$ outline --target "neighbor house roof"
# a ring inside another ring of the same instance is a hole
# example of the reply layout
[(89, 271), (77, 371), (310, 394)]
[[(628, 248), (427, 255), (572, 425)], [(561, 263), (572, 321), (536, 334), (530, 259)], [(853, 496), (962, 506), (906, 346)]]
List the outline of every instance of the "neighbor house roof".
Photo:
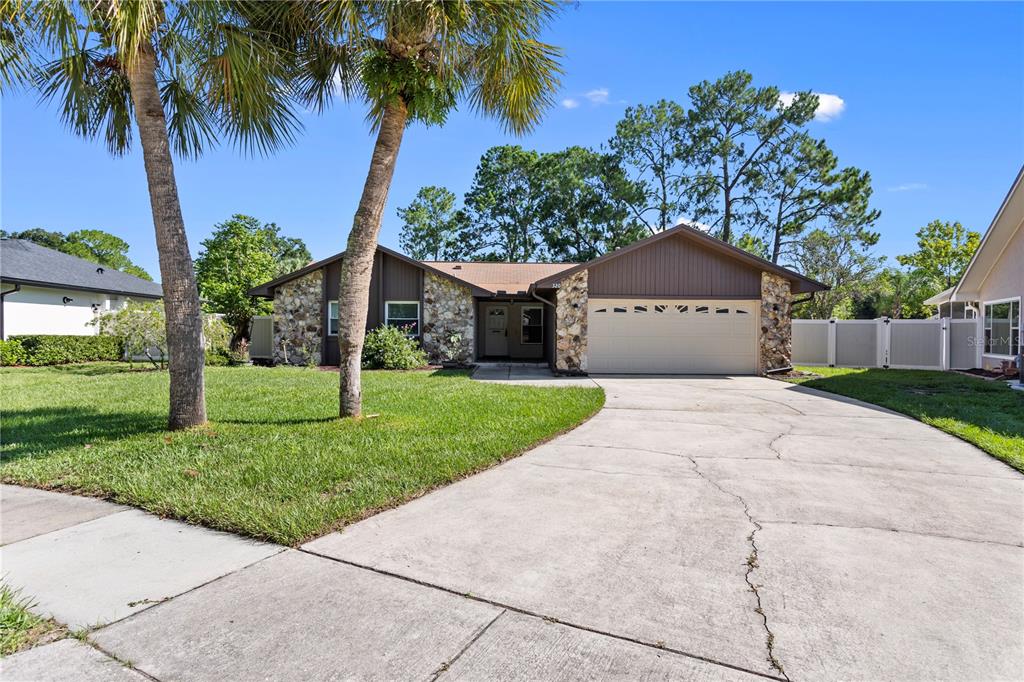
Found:
[(955, 285), (948, 300), (957, 301), (975, 301), (979, 298), (983, 285), (1013, 237), (1024, 224), (1024, 167), (1022, 167), (972, 258), (959, 282)]
[(793, 284), (793, 293), (809, 293), (827, 290), (828, 286), (788, 269), (756, 256), (744, 250), (709, 235), (705, 232), (684, 222), (674, 227), (628, 245), (585, 263), (581, 263), (540, 279), (533, 284), (537, 288), (546, 288), (577, 272), (619, 257), (634, 250), (646, 247), (663, 239), (678, 236), (695, 241), (713, 250), (762, 270), (774, 273), (788, 280)]
[(163, 294), (161, 285), (90, 261), (42, 246), (30, 241), (21, 239), (1, 239), (0, 244), (0, 281), (7, 283), (108, 293), (145, 298), (161, 298)]
[(427, 265), (494, 294), (506, 293), (511, 294), (526, 293), (534, 282), (572, 268), (576, 267), (576, 263), (518, 263), (496, 262), (456, 262), (422, 261)]
[(951, 287), (944, 290), (923, 301), (923, 305), (936, 306), (949, 302), (955, 287)]

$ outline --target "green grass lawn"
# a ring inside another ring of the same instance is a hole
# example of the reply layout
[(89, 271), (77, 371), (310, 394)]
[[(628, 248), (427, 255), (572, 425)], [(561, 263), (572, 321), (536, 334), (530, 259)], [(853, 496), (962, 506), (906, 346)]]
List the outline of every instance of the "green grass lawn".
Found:
[(4, 482), (96, 495), (183, 520), (287, 544), (297, 544), (511, 457), (584, 421), (604, 404), (601, 389), (520, 387), (472, 382), (465, 372), (364, 372), (364, 413), (380, 415), (359, 421), (337, 419), (338, 374), (307, 369), (243, 367), (206, 368), (209, 427), (174, 434), (165, 430), (168, 396), (168, 374), (156, 371), (127, 371), (123, 364), (97, 364), (42, 368), (11, 368), (0, 371), (3, 425), (0, 474)]
[(21, 596), (18, 590), (14, 590), (4, 583), (0, 583), (0, 656), (7, 656), (40, 643), (61, 638), (66, 632), (63, 628), (54, 622), (36, 615), (29, 610), (33, 605), (30, 599)]
[(822, 378), (798, 378), (790, 380), (809, 387), (839, 394), (882, 406), (908, 415), (969, 442), (1024, 473), (1024, 392), (1010, 390), (1003, 382), (991, 382), (950, 372), (914, 370), (858, 369), (818, 367), (797, 367), (802, 371), (820, 374)]

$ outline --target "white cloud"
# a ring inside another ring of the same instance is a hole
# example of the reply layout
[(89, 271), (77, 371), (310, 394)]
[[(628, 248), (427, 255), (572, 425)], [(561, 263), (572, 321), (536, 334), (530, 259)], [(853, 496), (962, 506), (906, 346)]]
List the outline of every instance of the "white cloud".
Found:
[(912, 182), (906, 183), (886, 188), (888, 192), (903, 192), (924, 190), (928, 188), (928, 184), (917, 182)]
[[(814, 93), (819, 98), (819, 103), (815, 113), (814, 119), (821, 122), (827, 122), (835, 119), (845, 110), (845, 102), (839, 95), (824, 93)], [(796, 93), (790, 92), (782, 92), (779, 99), (781, 104), (788, 107), (795, 99)]]
[(574, 109), (578, 107), (580, 103), (577, 99), (573, 98), (564, 98), (561, 103), (564, 108), (569, 109)]
[(608, 104), (610, 92), (607, 88), (597, 88), (589, 91), (584, 95), (592, 104)]

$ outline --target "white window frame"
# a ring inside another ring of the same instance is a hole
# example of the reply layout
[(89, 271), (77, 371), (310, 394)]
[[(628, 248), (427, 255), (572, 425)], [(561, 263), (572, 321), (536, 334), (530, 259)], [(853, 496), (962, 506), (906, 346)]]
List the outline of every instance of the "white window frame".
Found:
[[(542, 305), (522, 305), (520, 313), (520, 341), (521, 345), (525, 345), (534, 346), (543, 345), (544, 333), (544, 311)], [(524, 329), (528, 326), (537, 326), (539, 325), (525, 325), (523, 322), (523, 312), (532, 309), (540, 310), (540, 319), (541, 339), (540, 341), (532, 342), (525, 341)]]
[(399, 300), (387, 300), (384, 304), (384, 324), (391, 326), (402, 327), (402, 324), (391, 324), (392, 319), (404, 321), (406, 324), (413, 318), (391, 318), (389, 315), (389, 306), (393, 305), (416, 305), (416, 333), (406, 336), (414, 337), (418, 336), (421, 324), (420, 317), (421, 314), (419, 301)]
[[(338, 326), (340, 326), (340, 308), (338, 300), (328, 301), (328, 315), (327, 324), (328, 336), (338, 336)], [(333, 331), (331, 331), (331, 323), (332, 319), (338, 320), (338, 323)], [(332, 308), (333, 310), (333, 317), (332, 314)]]
[[(1017, 357), (1016, 355), (1009, 355), (986, 352), (986, 337), (991, 331), (987, 307), (1004, 303), (1017, 303), (1018, 318), (1016, 330), (1018, 343), (1018, 351), (1020, 350), (1021, 336), (1021, 319), (1024, 313), (1021, 309), (1021, 297), (1018, 296), (988, 301), (983, 301), (981, 305), (982, 349), (982, 356), (987, 357), (1001, 359), (1013, 359)], [(1011, 309), (1010, 328), (1011, 338), (1014, 331), (1012, 319), (1012, 307)]]

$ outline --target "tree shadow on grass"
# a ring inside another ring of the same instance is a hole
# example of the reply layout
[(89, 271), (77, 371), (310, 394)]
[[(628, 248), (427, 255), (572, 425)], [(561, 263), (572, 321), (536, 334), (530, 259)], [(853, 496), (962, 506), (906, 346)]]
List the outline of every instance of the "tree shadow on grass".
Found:
[(144, 365), (136, 362), (132, 367), (128, 363), (112, 364), (80, 364), (58, 365), (51, 366), (49, 369), (58, 373), (85, 376), (100, 376), (127, 373), (152, 372), (160, 370), (152, 365)]
[(143, 412), (126, 412), (108, 413), (80, 407), (66, 408), (53, 408), (44, 407), (24, 410), (3, 410), (3, 443), (0, 459), (8, 461), (27, 456), (47, 455), (71, 447), (107, 442), (138, 434), (159, 432), (166, 429), (166, 415)]
[(340, 422), (341, 420), (336, 414), (335, 416), (300, 418), (283, 418), (263, 417), (247, 419), (243, 418), (223, 418), (211, 420), (216, 423), (221, 424), (256, 425), (301, 425), (334, 422)]

